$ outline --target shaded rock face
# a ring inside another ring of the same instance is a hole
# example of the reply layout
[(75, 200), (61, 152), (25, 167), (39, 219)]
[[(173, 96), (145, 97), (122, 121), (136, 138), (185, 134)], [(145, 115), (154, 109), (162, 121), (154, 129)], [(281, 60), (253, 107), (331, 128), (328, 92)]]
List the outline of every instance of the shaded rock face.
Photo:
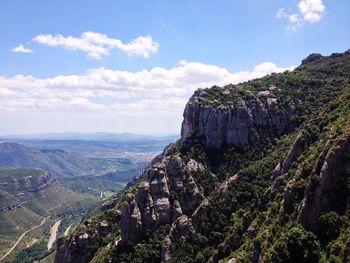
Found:
[[(153, 230), (157, 225), (171, 224), (184, 214), (190, 215), (199, 204), (202, 198), (202, 196), (194, 180), (186, 171), (194, 169), (199, 169), (200, 164), (194, 164), (195, 160), (190, 160), (188, 164), (184, 164), (179, 157), (165, 154), (144, 171), (144, 181), (139, 184), (135, 195), (130, 193), (126, 195), (126, 200), (123, 204), (122, 216), (120, 223), (123, 242), (129, 242), (134, 243), (141, 239), (147, 230)], [(177, 199), (173, 195), (170, 199), (170, 191), (177, 192), (182, 199)]]
[(296, 194), (293, 188), (294, 182), (295, 184), (295, 179), (293, 179), (289, 181), (284, 189), (283, 196), (283, 200), (282, 200), (279, 213), (280, 213), (280, 218), (283, 218), (288, 214), (292, 212), (292, 206), (294, 198)]
[(177, 220), (175, 220), (171, 227), (169, 234), (164, 240), (162, 247), (161, 256), (162, 262), (168, 262), (172, 259), (171, 258), (172, 243), (184, 238), (184, 237), (194, 235), (195, 231), (193, 227), (191, 219), (185, 215), (181, 215)]
[(331, 210), (341, 214), (350, 206), (350, 202), (343, 194), (345, 189), (344, 178), (350, 176), (349, 172), (350, 164), (350, 135), (348, 134), (337, 141), (336, 145), (324, 150), (326, 151), (325, 158), (319, 176), (319, 180), (316, 186), (310, 183), (307, 187), (305, 197), (300, 207), (298, 218), (298, 220), (306, 229), (317, 230), (319, 216), (324, 212), (331, 211)]
[[(78, 262), (85, 263), (89, 262), (95, 251), (96, 250), (86, 250), (86, 248), (89, 244), (90, 240), (92, 237), (85, 233), (85, 234), (78, 236), (73, 236), (71, 240), (58, 249), (57, 250), (55, 257), (55, 261), (53, 262), (60, 263), (64, 262), (67, 263), (74, 263)], [(84, 251), (83, 253), (81, 252)]]
[(122, 214), (124, 215), (121, 219), (120, 224), (122, 239), (127, 240), (132, 242), (139, 239), (141, 234), (141, 229), (142, 225), (141, 218), (141, 214), (139, 208), (136, 203), (135, 198), (133, 194), (127, 194), (126, 199), (127, 200), (123, 203)]
[(201, 90), (197, 90), (187, 104), (183, 115), (184, 119), (182, 124), (181, 137), (183, 141), (190, 141), (193, 139), (199, 139), (205, 147), (215, 149), (219, 148), (225, 144), (236, 146), (241, 146), (253, 143), (258, 139), (256, 130), (260, 129), (264, 129), (272, 135), (281, 135), (291, 128), (290, 118), (295, 110), (295, 103), (291, 101), (283, 111), (278, 111), (276, 107), (276, 98), (268, 98), (264, 100), (250, 95), (246, 100), (241, 99), (228, 105), (214, 108), (199, 102), (205, 98), (205, 91)]
[(51, 185), (55, 182), (56, 182), (56, 178), (53, 177), (48, 173), (47, 172), (45, 173), (39, 177), (38, 178), (36, 182), (36, 186), (31, 188), (29, 188), (25, 189), (29, 192), (37, 192), (41, 191), (45, 189)]
[(292, 146), (285, 157), (284, 160), (280, 161), (275, 168), (272, 173), (271, 179), (274, 180), (281, 175), (287, 172), (289, 169), (292, 163), (297, 160), (297, 159), (311, 142), (311, 137), (310, 139), (309, 133), (302, 129), (298, 134), (296, 139), (294, 141)]

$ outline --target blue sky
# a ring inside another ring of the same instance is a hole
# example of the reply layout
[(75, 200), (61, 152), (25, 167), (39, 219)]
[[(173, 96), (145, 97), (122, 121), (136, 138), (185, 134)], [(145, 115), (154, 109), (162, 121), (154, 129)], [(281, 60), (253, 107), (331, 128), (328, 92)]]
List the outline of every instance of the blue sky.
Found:
[(19, 1), (14, 0), (0, 2), (0, 110), (0, 134), (11, 134), (72, 131), (100, 131), (162, 134), (179, 133), (183, 108), (188, 98), (196, 88), (217, 84), (221, 85), (238, 82), (270, 73), (282, 71), (296, 65), (310, 53), (315, 52), (327, 55), (334, 52), (342, 52), (350, 48), (350, 4), (348, 0), (300, 0), (292, 1), (280, 0), (174, 1), (79, 1), (41, 1)]

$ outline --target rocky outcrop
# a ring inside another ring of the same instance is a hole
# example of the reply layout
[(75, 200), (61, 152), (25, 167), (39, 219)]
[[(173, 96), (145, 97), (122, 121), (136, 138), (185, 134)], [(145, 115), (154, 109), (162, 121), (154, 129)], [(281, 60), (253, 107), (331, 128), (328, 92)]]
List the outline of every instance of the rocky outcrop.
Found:
[(318, 220), (321, 213), (330, 210), (336, 211), (340, 214), (344, 213), (344, 212), (350, 204), (347, 203), (350, 201), (342, 197), (340, 193), (343, 191), (345, 186), (342, 182), (343, 177), (348, 173), (350, 166), (350, 134), (346, 134), (335, 142), (333, 146), (325, 149), (327, 153), (320, 172), (318, 182), (311, 181), (306, 190), (305, 197), (301, 205), (298, 220), (305, 228), (309, 229), (316, 230), (318, 226)]
[(171, 247), (172, 243), (170, 237), (168, 236), (166, 236), (162, 245), (161, 252), (161, 259), (163, 262), (167, 262), (170, 261), (171, 257)]
[[(184, 160), (177, 154), (169, 153), (173, 146), (169, 146), (166, 150), (151, 163), (140, 175), (137, 180), (139, 184), (136, 190), (126, 196), (123, 206), (121, 222), (122, 243), (128, 242), (135, 243), (143, 237), (146, 233), (159, 225), (172, 224), (184, 215), (191, 217), (195, 220), (199, 219), (198, 214), (205, 213), (207, 201), (203, 200), (202, 188), (198, 187), (191, 174), (196, 171), (205, 169), (205, 164), (194, 159)], [(273, 137), (283, 134), (292, 127), (289, 120), (295, 110), (295, 103), (291, 100), (283, 110), (278, 110), (276, 99), (270, 90), (260, 92), (255, 96), (251, 95), (244, 99), (239, 99), (222, 106), (213, 107), (202, 102), (206, 99), (206, 90), (197, 90), (189, 101), (185, 109), (182, 127), (182, 142), (186, 144), (194, 139), (199, 139), (205, 147), (217, 149), (226, 144), (237, 146), (253, 143), (259, 140), (259, 135), (257, 131), (263, 129)], [(237, 176), (233, 176), (219, 186), (219, 191), (226, 192), (228, 187), (236, 180)], [(274, 86), (273, 90), (278, 89)], [(225, 92), (224, 88), (221, 92)]]
[(310, 134), (310, 130), (306, 127), (303, 129), (301, 129), (293, 143), (292, 146), (283, 160), (279, 162), (275, 168), (272, 173), (271, 180), (274, 180), (281, 175), (287, 172), (289, 169), (292, 163), (297, 160), (297, 159), (311, 142)]
[(92, 249), (87, 249), (90, 247), (92, 248), (96, 238), (96, 234), (88, 233), (86, 232), (79, 235), (75, 235), (71, 236), (69, 240), (68, 240), (62, 244), (58, 244), (57, 247), (58, 248), (56, 253), (54, 262), (61, 263), (61, 262), (68, 263), (73, 263), (78, 262), (85, 263), (89, 262), (96, 250), (96, 248)]
[[(165, 152), (160, 159), (158, 157), (158, 162), (154, 162), (144, 171), (143, 176), (144, 180), (138, 186), (134, 194), (128, 193), (124, 202), (120, 224), (123, 242), (129, 242), (134, 243), (141, 239), (147, 230), (152, 230), (158, 225), (171, 224), (184, 214), (190, 215), (199, 204), (202, 198), (199, 190), (194, 180), (187, 171), (195, 169), (200, 169), (201, 165), (192, 160), (185, 164), (178, 156), (169, 155)], [(177, 199), (174, 195), (170, 199), (170, 191), (178, 194)]]
[[(244, 99), (240, 98), (235, 101), (230, 101), (217, 107), (213, 107), (203, 102), (207, 100), (205, 90), (198, 89), (190, 99), (186, 106), (184, 113), (184, 119), (182, 124), (181, 137), (186, 143), (194, 139), (198, 139), (208, 148), (218, 149), (225, 144), (236, 146), (241, 146), (256, 142), (259, 138), (256, 130), (263, 129), (273, 136), (284, 134), (292, 126), (290, 121), (289, 121), (295, 109), (295, 103), (292, 101), (281, 111), (277, 109), (276, 104), (277, 100), (271, 93), (261, 94), (256, 97), (251, 95)], [(225, 96), (225, 90), (222, 88), (222, 95)]]
[(306, 58), (303, 61), (302, 59), (302, 64), (304, 64), (311, 63), (320, 59), (324, 57), (321, 54), (317, 53), (313, 53), (311, 54)]
[(56, 178), (53, 177), (48, 173), (47, 172), (41, 175), (40, 175), (36, 181), (36, 185), (34, 187), (28, 188), (27, 187), (26, 191), (31, 192), (37, 192), (41, 191), (45, 189), (51, 185), (55, 182), (56, 182)]
[(236, 174), (232, 176), (227, 179), (222, 183), (219, 186), (217, 190), (221, 193), (223, 193), (223, 194), (227, 192), (231, 184), (235, 182), (237, 180), (238, 176), (238, 174)]
[(141, 215), (140, 211), (133, 194), (130, 193), (126, 195), (126, 201), (123, 203), (122, 214), (123, 215), (121, 219), (120, 224), (122, 239), (130, 242), (134, 242), (142, 237), (142, 231), (141, 233), (142, 228)]
[(185, 215), (183, 215), (176, 220), (175, 220), (171, 227), (169, 234), (169, 235), (165, 238), (162, 246), (161, 255), (162, 262), (169, 262), (171, 259), (171, 255), (172, 243), (177, 241), (182, 238), (191, 236), (195, 231), (193, 227), (191, 219)]
[(103, 242), (104, 238), (111, 233), (112, 227), (107, 221), (103, 220), (101, 221), (95, 218), (90, 218), (86, 220), (81, 224), (68, 236), (64, 236), (57, 240), (57, 248), (54, 262), (61, 263), (86, 263), (90, 262), (97, 250), (99, 245)]
[(293, 207), (292, 206), (296, 193), (293, 187), (295, 183), (295, 179), (293, 179), (289, 181), (284, 189), (283, 195), (283, 199), (281, 203), (280, 210), (280, 217), (283, 218), (288, 214), (291, 213)]

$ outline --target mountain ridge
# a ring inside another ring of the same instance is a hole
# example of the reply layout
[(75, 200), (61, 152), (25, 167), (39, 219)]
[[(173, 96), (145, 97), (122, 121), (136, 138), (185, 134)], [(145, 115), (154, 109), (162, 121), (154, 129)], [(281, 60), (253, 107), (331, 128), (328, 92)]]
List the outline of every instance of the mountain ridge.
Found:
[(94, 168), (88, 159), (74, 153), (69, 153), (63, 150), (45, 149), (32, 148), (13, 142), (2, 142), (0, 145), (0, 166), (26, 167), (35, 168), (41, 168), (51, 173), (56, 176), (70, 176), (88, 172), (93, 173)]
[[(350, 260), (350, 241), (346, 237), (350, 230), (349, 206), (350, 194), (350, 170), (347, 165), (350, 152), (348, 145), (350, 133), (350, 52), (325, 56), (311, 54), (297, 69), (238, 84), (197, 90), (186, 105), (180, 140), (166, 148), (163, 154), (155, 158), (144, 171), (141, 178), (121, 194), (114, 207), (95, 217), (85, 220), (75, 234), (59, 241), (55, 262), (73, 262), (79, 258), (83, 262), (251, 262), (267, 263), (272, 262), (343, 262)], [(98, 225), (102, 221), (108, 221), (111, 228), (106, 232), (101, 230)], [(316, 211), (310, 210), (310, 205), (316, 207)], [(339, 200), (343, 200), (338, 206), (334, 206)], [(80, 239), (83, 234), (87, 239)]]

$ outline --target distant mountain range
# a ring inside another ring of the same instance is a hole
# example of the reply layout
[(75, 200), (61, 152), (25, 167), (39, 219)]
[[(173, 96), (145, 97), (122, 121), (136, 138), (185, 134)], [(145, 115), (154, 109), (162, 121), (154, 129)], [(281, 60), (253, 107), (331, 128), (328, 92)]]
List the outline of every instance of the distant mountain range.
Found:
[(13, 142), (0, 143), (0, 166), (14, 167), (19, 168), (23, 167), (34, 168), (39, 168), (49, 172), (53, 175), (58, 176), (68, 176), (90, 174), (94, 173), (99, 170), (101, 170), (104, 164), (99, 161), (95, 161), (85, 157), (77, 153), (68, 152), (58, 149), (44, 149), (32, 148)]
[(129, 141), (150, 140), (169, 140), (173, 141), (179, 138), (179, 135), (167, 135), (161, 136), (147, 135), (128, 133), (119, 133), (99, 132), (91, 133), (69, 132), (65, 132), (61, 133), (49, 133), (33, 134), (11, 135), (6, 135), (0, 136), (0, 138), (9, 139), (27, 139), (50, 140), (74, 140), (109, 141)]

